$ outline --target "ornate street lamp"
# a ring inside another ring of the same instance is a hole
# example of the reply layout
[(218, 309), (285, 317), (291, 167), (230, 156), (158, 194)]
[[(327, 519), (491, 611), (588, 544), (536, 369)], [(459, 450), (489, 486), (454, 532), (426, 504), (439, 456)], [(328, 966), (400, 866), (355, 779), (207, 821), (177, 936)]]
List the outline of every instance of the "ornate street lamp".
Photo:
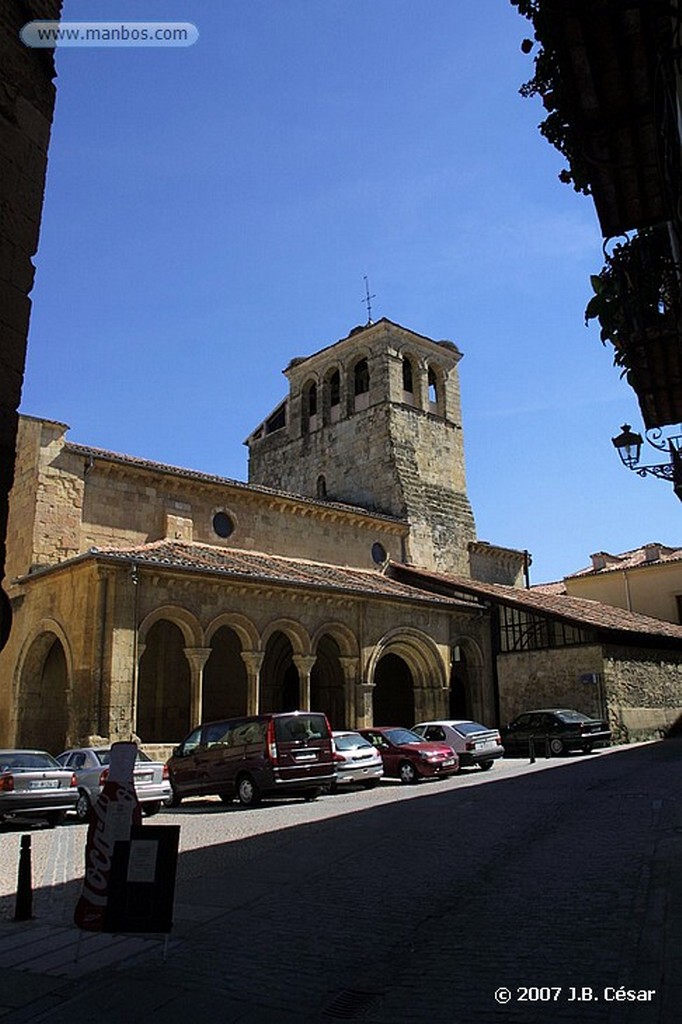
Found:
[(651, 475), (672, 481), (674, 491), (678, 498), (682, 501), (682, 434), (665, 436), (660, 428), (653, 428), (645, 432), (646, 440), (653, 447), (660, 451), (668, 451), (670, 462), (653, 465), (639, 465), (643, 440), (641, 435), (633, 432), (629, 424), (622, 424), (621, 434), (611, 440), (623, 463), (627, 468), (636, 472), (641, 476)]

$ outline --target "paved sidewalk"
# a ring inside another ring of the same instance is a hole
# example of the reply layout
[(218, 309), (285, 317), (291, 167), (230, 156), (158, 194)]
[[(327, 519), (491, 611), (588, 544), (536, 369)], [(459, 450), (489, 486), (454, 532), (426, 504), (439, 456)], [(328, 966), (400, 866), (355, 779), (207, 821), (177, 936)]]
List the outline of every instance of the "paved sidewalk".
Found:
[[(337, 1020), (482, 1024), (499, 1021), (574, 1021), (584, 1024), (673, 1024), (682, 1004), (682, 740), (431, 798), (414, 800), (184, 855), (180, 866), (173, 933), (166, 937), (82, 934), (69, 921), (79, 890), (73, 882), (36, 895), (34, 921), (16, 922), (1, 918), (0, 1024), (184, 1023), (209, 1016), (220, 1024), (302, 1024)], [(507, 984), (512, 967), (519, 985), (593, 985), (602, 976), (613, 991), (657, 989), (651, 1002), (585, 1002), (571, 1005), (504, 1005), (494, 1003), (495, 986)], [(538, 918), (538, 937), (520, 920), (526, 892), (532, 892), (543, 918)], [(454, 839), (482, 826), (486, 845), (465, 850)], [(583, 839), (569, 837), (581, 812), (588, 826)], [(550, 929), (542, 903), (555, 904), (560, 917)], [(476, 992), (477, 1006), (462, 1005), (461, 992)], [(584, 879), (590, 899), (584, 905), (576, 879)], [(528, 816), (521, 830), (511, 831), (521, 810)], [(581, 918), (576, 924), (565, 921), (572, 905)], [(577, 797), (578, 817), (563, 823)], [(622, 868), (615, 863), (619, 851), (628, 851)], [(614, 857), (614, 877), (609, 877), (608, 859)], [(462, 903), (462, 921), (454, 911)]]

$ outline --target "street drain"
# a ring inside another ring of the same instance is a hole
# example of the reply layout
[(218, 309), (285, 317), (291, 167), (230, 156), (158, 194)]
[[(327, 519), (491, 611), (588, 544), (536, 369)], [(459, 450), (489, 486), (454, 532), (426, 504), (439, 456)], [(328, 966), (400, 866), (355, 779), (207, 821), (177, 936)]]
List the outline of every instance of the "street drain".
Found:
[(380, 994), (375, 992), (365, 992), (350, 990), (342, 990), (333, 1000), (324, 1011), (324, 1017), (342, 1020), (351, 1020), (360, 1018), (380, 1000)]

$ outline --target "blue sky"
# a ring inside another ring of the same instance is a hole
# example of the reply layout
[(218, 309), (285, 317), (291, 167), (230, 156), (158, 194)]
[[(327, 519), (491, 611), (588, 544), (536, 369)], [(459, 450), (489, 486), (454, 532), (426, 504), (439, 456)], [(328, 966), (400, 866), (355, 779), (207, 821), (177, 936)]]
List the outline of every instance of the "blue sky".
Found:
[(191, 21), (200, 32), (197, 44), (184, 48), (62, 48), (57, 53), (58, 91), (35, 287), (22, 412), (67, 422), (74, 441), (239, 479), (248, 476), (244, 439), (287, 392), (282, 370), (294, 355), (307, 355), (338, 339), (366, 319), (363, 275), (369, 275), (375, 319), (385, 316), (434, 339), (452, 338), (465, 354), (460, 366), (468, 485), (480, 539), (532, 552), (532, 582), (555, 580), (586, 565), (594, 550), (621, 551), (652, 541), (680, 545), (680, 505), (667, 482), (641, 478), (622, 468), (610, 441), (625, 420), (642, 429), (637, 403), (593, 328), (582, 323), (591, 274), (601, 269), (602, 244), (592, 203), (557, 180), (563, 161), (537, 132), (542, 106), (517, 94), (531, 72), (531, 59), (519, 50), (529, 26), (506, 0), (108, 0), (65, 0), (64, 21)]

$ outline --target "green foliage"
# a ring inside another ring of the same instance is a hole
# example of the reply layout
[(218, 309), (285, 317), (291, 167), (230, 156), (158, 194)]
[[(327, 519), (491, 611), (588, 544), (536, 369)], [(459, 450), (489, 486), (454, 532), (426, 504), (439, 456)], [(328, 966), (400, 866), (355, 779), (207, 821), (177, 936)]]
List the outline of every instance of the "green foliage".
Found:
[[(568, 166), (561, 171), (559, 177), (562, 182), (572, 184), (576, 191), (586, 194), (591, 192), (589, 166), (583, 155), (583, 147), (579, 134), (575, 128), (570, 95), (564, 86), (556, 48), (555, 25), (552, 15), (552, 0), (509, 0), (523, 16), (533, 23), (534, 37), (539, 45), (534, 58), (534, 76), (521, 86), (519, 92), (525, 98), (539, 96), (548, 114), (539, 126), (540, 133), (565, 157)], [(530, 52), (524, 44), (524, 52)]]
[(600, 336), (603, 343), (610, 342), (615, 348), (614, 362), (628, 368), (628, 350), (649, 331), (677, 329), (679, 310), (679, 285), (678, 276), (666, 228), (660, 228), (642, 230), (623, 243), (616, 245), (600, 273), (590, 278), (594, 293), (585, 310), (585, 323), (597, 318), (600, 325)]

